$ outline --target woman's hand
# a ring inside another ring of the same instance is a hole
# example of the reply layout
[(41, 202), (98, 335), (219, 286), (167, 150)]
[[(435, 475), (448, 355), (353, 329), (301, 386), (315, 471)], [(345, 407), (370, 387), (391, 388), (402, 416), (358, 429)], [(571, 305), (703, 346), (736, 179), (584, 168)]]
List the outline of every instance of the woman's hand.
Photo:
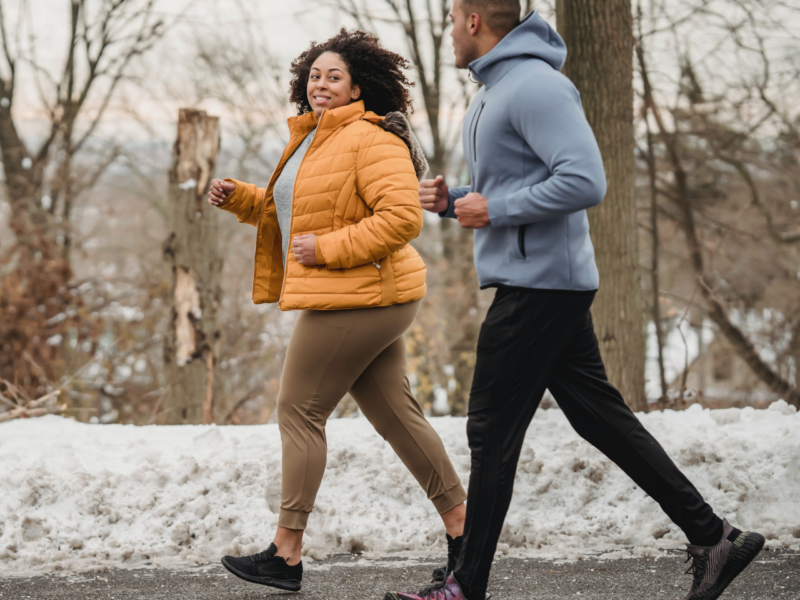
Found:
[(220, 207), (224, 204), (228, 196), (234, 192), (236, 188), (236, 183), (224, 181), (223, 180), (213, 179), (211, 182), (208, 195), (209, 196), (208, 201), (210, 205)]
[(297, 262), (305, 266), (312, 266), (317, 265), (316, 256), (316, 240), (317, 236), (314, 234), (304, 234), (293, 238), (292, 243), (292, 251)]

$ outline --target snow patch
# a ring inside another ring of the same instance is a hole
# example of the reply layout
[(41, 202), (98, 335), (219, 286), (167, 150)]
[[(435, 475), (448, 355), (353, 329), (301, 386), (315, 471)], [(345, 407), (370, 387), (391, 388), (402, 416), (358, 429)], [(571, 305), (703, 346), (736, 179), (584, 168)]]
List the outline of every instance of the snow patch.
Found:
[[(56, 416), (0, 424), (0, 576), (148, 565), (171, 567), (215, 563), (223, 554), (248, 554), (263, 549), (271, 541), (277, 522), (280, 499), (280, 438), (277, 426), (162, 426), (86, 425)], [(664, 550), (682, 547), (686, 539), (653, 502), (607, 459), (573, 432), (560, 410), (540, 410), (529, 429), (521, 452), (513, 502), (497, 550), (504, 555), (574, 559), (588, 553), (605, 558), (657, 555)], [(738, 526), (766, 534), (769, 548), (800, 550), (800, 414), (785, 402), (776, 402), (767, 410), (744, 409), (668, 411), (640, 415), (641, 419), (720, 515)], [(327, 470), (307, 532), (305, 554), (311, 560), (342, 552), (363, 552), (368, 556), (445, 556), (443, 525), (420, 487), (387, 444), (364, 418), (333, 420), (327, 426), (329, 448)], [(431, 418), (463, 482), (467, 485), (470, 462), (464, 418)]]

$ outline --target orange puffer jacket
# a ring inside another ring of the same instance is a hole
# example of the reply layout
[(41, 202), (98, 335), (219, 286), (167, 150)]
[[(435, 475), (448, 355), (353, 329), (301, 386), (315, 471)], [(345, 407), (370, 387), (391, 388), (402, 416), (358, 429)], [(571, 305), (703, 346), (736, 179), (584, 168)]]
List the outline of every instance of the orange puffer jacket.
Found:
[[(418, 198), (418, 182), (409, 142), (379, 126), (384, 119), (364, 109), (363, 101), (324, 112), (319, 119), (313, 112), (289, 119), (290, 139), (266, 189), (236, 181), (236, 190), (226, 201), (222, 208), (236, 215), (239, 221), (257, 226), (253, 299), (255, 303), (279, 302), (281, 310), (310, 309), (334, 310), (395, 305), (419, 300), (426, 294), (425, 266), (420, 256), (408, 243), (420, 233), (424, 219)], [(304, 139), (316, 126), (317, 132), (300, 165), (294, 187), (290, 230), (292, 237), (309, 233), (317, 234), (316, 251), (317, 266), (299, 265), (290, 249), (284, 270), (282, 252), (282, 240), (272, 194), (275, 183), (285, 164)]]

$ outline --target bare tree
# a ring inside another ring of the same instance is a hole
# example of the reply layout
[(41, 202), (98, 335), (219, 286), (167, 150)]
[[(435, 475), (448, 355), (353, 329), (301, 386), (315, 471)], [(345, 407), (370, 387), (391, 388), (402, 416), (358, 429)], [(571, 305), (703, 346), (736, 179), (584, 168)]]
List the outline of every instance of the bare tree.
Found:
[[(647, 26), (641, 25), (636, 47), (643, 104), (657, 135), (658, 146), (649, 152), (653, 164), (651, 186), (657, 186), (659, 217), (668, 219), (681, 227), (693, 284), (689, 307), (697, 295), (705, 312), (736, 353), (772, 392), (798, 406), (800, 395), (790, 370), (780, 366), (782, 354), (796, 371), (795, 338), (798, 303), (796, 253), (782, 251), (800, 242), (797, 226), (792, 230), (790, 201), (800, 188), (796, 173), (800, 151), (796, 107), (776, 99), (777, 95), (796, 84), (797, 66), (777, 75), (772, 63), (786, 52), (769, 48), (772, 35), (800, 46), (800, 41), (785, 23), (800, 16), (800, 11), (770, 0), (704, 1), (701, 12), (689, 5), (684, 12), (659, 2), (651, 2)], [(700, 61), (692, 58), (690, 50), (676, 43), (678, 71), (677, 94), (671, 93), (676, 81), (661, 77), (662, 90), (653, 81), (663, 73), (663, 55), (659, 71), (650, 68), (645, 43), (656, 44), (658, 34), (681, 40), (681, 28), (688, 22), (719, 35)], [(758, 305), (779, 311), (771, 326), (759, 314)], [(764, 357), (759, 339), (765, 340), (772, 359)], [(755, 65), (758, 70), (742, 71), (742, 65)], [(733, 57), (736, 67), (729, 71), (725, 67)], [(776, 287), (781, 293), (769, 295)]]
[[(44, 34), (26, 29), (32, 8), (25, 0), (18, 3), (16, 24), (7, 22), (7, 1), (0, 2), (0, 159), (3, 165), (6, 199), (10, 207), (9, 225), (15, 240), (0, 259), (0, 303), (9, 317), (0, 324), (0, 337), (7, 342), (0, 346), (0, 374), (34, 391), (44, 379), (55, 379), (60, 361), (51, 355), (57, 344), (44, 345), (45, 340), (64, 339), (68, 327), (79, 317), (80, 300), (69, 285), (71, 275), (70, 254), (73, 244), (71, 216), (77, 196), (93, 186), (118, 156), (119, 149), (114, 145), (104, 147), (91, 163), (77, 165), (77, 156), (91, 153), (98, 128), (135, 59), (153, 47), (166, 28), (154, 10), (154, 0), (65, 0), (63, 6), (68, 12), (67, 44), (60, 66), (40, 62), (35, 41)], [(27, 69), (36, 87), (25, 91), (26, 101), (36, 94), (49, 123), (44, 139), (33, 145), (21, 135), (15, 110), (21, 69)], [(26, 351), (49, 372), (41, 374), (20, 358)]]
[[(260, 27), (240, 27), (235, 39), (220, 39), (216, 36), (217, 28), (213, 27), (201, 33), (193, 28), (194, 55), (199, 68), (192, 71), (194, 103), (219, 107), (225, 111), (224, 128), (236, 143), (235, 160), (240, 172), (229, 174), (245, 181), (271, 172), (278, 159), (265, 153), (266, 142), (288, 143), (287, 117), (293, 114), (288, 102), (288, 69), (274, 55), (268, 46)], [(243, 0), (236, 0), (236, 9), (242, 21), (254, 23), (259, 20), (253, 6)]]

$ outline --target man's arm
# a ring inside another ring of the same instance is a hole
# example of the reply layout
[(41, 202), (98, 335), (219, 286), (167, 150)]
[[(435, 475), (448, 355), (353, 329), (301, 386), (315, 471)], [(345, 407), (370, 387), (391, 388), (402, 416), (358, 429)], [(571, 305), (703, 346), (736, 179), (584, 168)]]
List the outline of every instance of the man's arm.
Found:
[(525, 82), (518, 88), (509, 106), (512, 124), (533, 151), (549, 169), (550, 177), (535, 185), (523, 188), (503, 197), (488, 199), (488, 213), (491, 224), (495, 226), (516, 226), (546, 220), (580, 211), (600, 203), (606, 192), (606, 182), (602, 159), (595, 137), (585, 117), (577, 90), (565, 77), (555, 71), (551, 74)]

